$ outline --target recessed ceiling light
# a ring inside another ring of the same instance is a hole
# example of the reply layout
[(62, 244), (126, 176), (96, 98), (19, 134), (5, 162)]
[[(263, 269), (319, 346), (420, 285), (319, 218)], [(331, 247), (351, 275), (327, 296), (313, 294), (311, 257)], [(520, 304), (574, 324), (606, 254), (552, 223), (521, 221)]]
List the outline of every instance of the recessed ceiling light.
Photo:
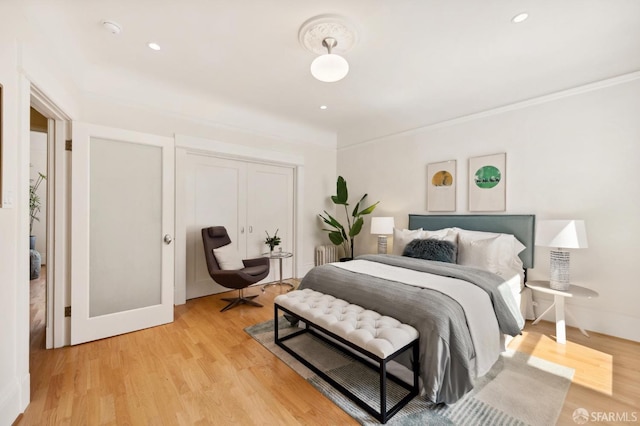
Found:
[(528, 13), (524, 12), (519, 14), (518, 14), (512, 18), (512, 22), (515, 23), (520, 23), (524, 21), (529, 17)]
[(322, 110), (326, 110), (328, 107), (325, 105), (321, 105), (320, 108)]
[(148, 45), (149, 48), (153, 50), (157, 51), (161, 50), (161, 46), (154, 42), (149, 42)]

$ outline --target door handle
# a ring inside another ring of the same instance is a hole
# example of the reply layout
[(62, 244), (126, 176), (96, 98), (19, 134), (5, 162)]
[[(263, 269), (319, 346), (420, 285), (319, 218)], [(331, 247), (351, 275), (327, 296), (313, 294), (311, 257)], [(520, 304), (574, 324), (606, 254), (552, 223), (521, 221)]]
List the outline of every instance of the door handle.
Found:
[(252, 226), (249, 226), (249, 233), (252, 233), (253, 231), (253, 230)]
[(245, 230), (245, 228), (243, 227), (241, 227), (240, 232), (242, 234), (244, 234)]
[(167, 234), (165, 234), (164, 239), (163, 238), (165, 244), (169, 245), (172, 241), (173, 240), (171, 235)]

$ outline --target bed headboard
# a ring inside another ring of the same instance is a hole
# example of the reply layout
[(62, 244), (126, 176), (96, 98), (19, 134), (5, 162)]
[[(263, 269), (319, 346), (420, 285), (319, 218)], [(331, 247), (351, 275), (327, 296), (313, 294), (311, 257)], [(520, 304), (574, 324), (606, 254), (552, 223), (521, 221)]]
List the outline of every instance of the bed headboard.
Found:
[(519, 241), (527, 247), (519, 255), (523, 262), (525, 268), (532, 268), (534, 265), (534, 255), (535, 215), (428, 215), (410, 214), (408, 228), (413, 229), (422, 228), (426, 230), (435, 230), (450, 227), (456, 227), (471, 230), (500, 233), (506, 233), (514, 235)]

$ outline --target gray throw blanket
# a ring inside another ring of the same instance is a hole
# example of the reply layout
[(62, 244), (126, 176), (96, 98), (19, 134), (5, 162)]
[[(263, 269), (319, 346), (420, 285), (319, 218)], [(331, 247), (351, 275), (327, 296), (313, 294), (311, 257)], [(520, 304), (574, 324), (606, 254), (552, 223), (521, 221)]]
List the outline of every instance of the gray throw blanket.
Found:
[[(420, 372), (427, 398), (434, 403), (454, 403), (473, 388), (475, 352), (463, 309), (455, 300), (435, 290), (418, 287), (346, 270), (329, 264), (313, 268), (302, 280), (300, 288), (310, 288), (333, 296), (397, 319), (416, 328), (420, 334)], [(469, 279), (488, 293), (494, 305), (501, 313), (496, 313), (500, 327), (509, 334), (519, 334), (518, 321), (514, 318), (509, 319), (510, 311), (496, 287), (503, 282), (500, 278), (484, 271), (463, 266), (388, 255), (365, 255), (357, 258), (363, 260), (374, 261), (411, 269), (464, 279)], [(408, 366), (409, 358), (398, 360)]]

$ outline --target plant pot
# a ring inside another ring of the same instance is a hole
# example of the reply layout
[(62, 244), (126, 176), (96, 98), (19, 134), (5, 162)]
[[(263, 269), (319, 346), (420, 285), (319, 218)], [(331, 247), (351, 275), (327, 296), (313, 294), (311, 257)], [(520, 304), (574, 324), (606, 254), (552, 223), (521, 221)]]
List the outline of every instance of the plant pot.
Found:
[(30, 240), (30, 250), (35, 250), (36, 240), (36, 236), (32, 235), (29, 236)]
[(41, 254), (34, 249), (30, 249), (30, 280), (36, 279), (40, 277), (41, 267)]

